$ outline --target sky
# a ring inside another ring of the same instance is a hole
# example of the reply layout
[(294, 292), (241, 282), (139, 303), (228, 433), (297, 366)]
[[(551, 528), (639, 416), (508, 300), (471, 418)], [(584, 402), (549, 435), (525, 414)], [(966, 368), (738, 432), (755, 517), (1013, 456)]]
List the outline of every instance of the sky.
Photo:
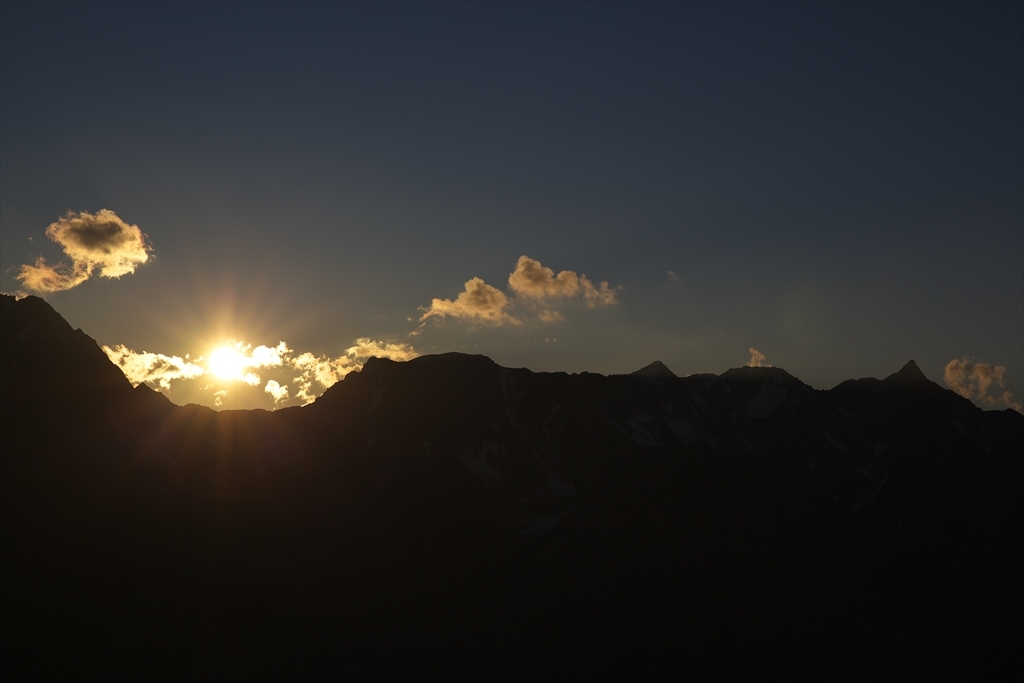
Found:
[(927, 376), (993, 409), (1020, 403), (1024, 382), (1024, 3), (578, 4), (4, 3), (0, 11), (0, 290), (41, 295), (72, 324), (93, 337), (135, 382), (145, 381), (174, 400), (233, 409), (305, 404), (374, 354), (397, 359), (450, 351), (486, 354), (501, 365), (543, 371), (625, 373), (660, 359), (680, 376), (758, 363), (779, 366), (820, 390), (857, 377), (884, 377), (914, 358)]

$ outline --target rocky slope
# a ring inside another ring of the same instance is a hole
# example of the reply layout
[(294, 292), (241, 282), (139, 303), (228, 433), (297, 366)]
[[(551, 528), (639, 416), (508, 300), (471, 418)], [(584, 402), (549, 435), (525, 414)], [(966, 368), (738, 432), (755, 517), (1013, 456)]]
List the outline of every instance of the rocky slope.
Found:
[(1009, 411), (988, 413), (926, 379), (913, 362), (884, 380), (850, 380), (829, 391), (817, 391), (778, 368), (747, 368), (680, 378), (658, 361), (630, 375), (542, 373), (500, 367), (485, 357), (451, 353), (400, 363), (375, 358), (306, 407), (270, 412), (177, 407), (146, 387), (133, 388), (95, 345), (39, 299), (3, 297), (0, 372), (4, 568), (3, 605), (5, 662), (20, 673), (274, 680), (329, 674), (351, 678), (676, 678), (681, 671), (713, 678), (934, 676), (960, 672), (1008, 678), (1022, 673), (1024, 534), (1024, 416)]

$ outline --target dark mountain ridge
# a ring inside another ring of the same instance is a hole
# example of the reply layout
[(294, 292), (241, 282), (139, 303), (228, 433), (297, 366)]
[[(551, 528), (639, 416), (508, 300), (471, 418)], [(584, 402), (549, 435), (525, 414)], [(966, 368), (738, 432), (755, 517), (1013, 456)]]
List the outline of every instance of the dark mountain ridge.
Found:
[(0, 378), (3, 435), (2, 482), (6, 579), (3, 592), (5, 662), (20, 673), (264, 679), (307, 678), (333, 674), (356, 678), (676, 678), (681, 671), (713, 678), (933, 676), (968, 671), (999, 678), (1021, 674), (1024, 609), (1021, 599), (1024, 417), (1010, 411), (987, 412), (926, 379), (913, 361), (886, 379), (849, 380), (828, 391), (817, 391), (778, 368), (737, 368), (721, 374), (677, 377), (659, 361), (631, 375), (543, 373), (501, 367), (486, 357), (452, 353), (399, 362), (373, 358), (308, 406), (277, 411), (221, 411), (174, 404), (142, 385), (134, 389), (91, 339), (38, 299), (3, 297)]

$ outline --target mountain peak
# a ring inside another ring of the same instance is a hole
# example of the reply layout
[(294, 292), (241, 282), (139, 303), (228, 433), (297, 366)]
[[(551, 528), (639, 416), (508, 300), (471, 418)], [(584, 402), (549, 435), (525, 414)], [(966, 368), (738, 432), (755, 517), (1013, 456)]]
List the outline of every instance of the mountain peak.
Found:
[(886, 378), (886, 380), (893, 380), (901, 382), (930, 382), (913, 359), (911, 359), (897, 372)]
[(632, 376), (638, 376), (650, 378), (657, 378), (668, 377), (673, 378), (678, 377), (662, 361), (656, 360), (648, 365), (629, 374)]

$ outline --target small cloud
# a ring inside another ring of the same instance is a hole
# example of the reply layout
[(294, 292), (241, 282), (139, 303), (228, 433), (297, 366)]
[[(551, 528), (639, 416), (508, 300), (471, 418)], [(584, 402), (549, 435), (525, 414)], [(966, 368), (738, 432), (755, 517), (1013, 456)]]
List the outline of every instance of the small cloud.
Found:
[(592, 308), (598, 305), (612, 305), (618, 302), (614, 292), (610, 287), (608, 282), (604, 281), (599, 283), (599, 287), (595, 288), (589, 279), (585, 275), (580, 277), (581, 290), (588, 306)]
[(250, 386), (257, 386), (261, 383), (261, 379), (259, 375), (255, 373), (250, 372), (242, 375), (238, 378), (238, 380)]
[(143, 383), (162, 391), (169, 389), (171, 380), (196, 378), (206, 373), (204, 368), (181, 357), (145, 352), (136, 352), (123, 345), (118, 345), (113, 347), (103, 345), (102, 349), (113, 363), (119, 367), (134, 386)]
[(541, 299), (575, 296), (580, 290), (580, 281), (575, 272), (566, 270), (562, 271), (556, 275), (552, 269), (543, 266), (540, 262), (523, 254), (518, 260), (515, 269), (509, 276), (508, 282), (511, 290), (523, 296)]
[[(517, 317), (508, 312), (512, 308), (526, 308), (530, 318), (543, 302), (560, 299), (580, 298), (591, 308), (618, 303), (615, 291), (605, 280), (596, 285), (587, 277), (568, 270), (556, 273), (538, 261), (522, 254), (508, 280), (508, 288), (516, 296), (512, 300), (502, 291), (475, 277), (465, 283), (465, 290), (454, 300), (433, 298), (430, 307), (421, 307), (420, 325), (410, 336), (418, 335), (431, 317), (451, 317), (496, 325), (518, 325), (528, 318), (521, 315)], [(547, 323), (564, 320), (563, 314), (555, 309), (542, 308), (534, 320)]]
[(549, 323), (550, 322), (555, 322), (564, 320), (564, 316), (557, 310), (542, 310), (539, 315), (539, 319), (543, 322)]
[(1014, 400), (1011, 383), (1006, 376), (1006, 367), (996, 366), (965, 357), (949, 361), (944, 370), (944, 379), (948, 386), (954, 391), (984, 408), (997, 409), (1010, 409), (1024, 413), (1024, 408), (1021, 403)]
[(751, 357), (747, 364), (747, 367), (772, 367), (772, 365), (766, 362), (766, 356), (755, 348), (750, 346), (749, 351)]
[(373, 357), (380, 357), (402, 362), (413, 359), (420, 355), (409, 343), (387, 343), (365, 338), (357, 338), (355, 345), (346, 350), (346, 355), (351, 358), (360, 361)]
[(53, 266), (48, 265), (43, 257), (39, 257), (33, 265), (22, 265), (17, 279), (30, 289), (42, 293), (48, 293), (72, 289), (96, 274), (102, 277), (116, 278), (133, 273), (137, 267), (147, 261), (152, 250), (138, 226), (126, 223), (112, 211), (103, 208), (97, 214), (69, 212), (57, 221), (49, 225), (45, 233), (50, 240), (60, 245), (71, 263), (63, 262)]
[(571, 297), (581, 293), (590, 308), (599, 305), (610, 305), (616, 303), (615, 294), (607, 282), (600, 282), (597, 288), (585, 275), (579, 276), (573, 271), (563, 270), (556, 275), (552, 269), (544, 266), (538, 261), (523, 254), (518, 260), (515, 269), (510, 275), (508, 280), (510, 289), (521, 296), (540, 300)]
[(496, 325), (511, 324), (519, 324), (520, 321), (506, 313), (505, 309), (509, 304), (509, 299), (502, 291), (485, 283), (480, 277), (474, 277), (465, 283), (465, 289), (454, 301), (446, 299), (433, 299), (430, 306), (425, 308), (425, 312), (419, 319), (421, 326), (412, 334), (417, 334), (425, 322), (432, 317), (457, 317)]
[(680, 279), (678, 274), (671, 270), (666, 271), (667, 278), (669, 282), (676, 282)]
[(275, 405), (289, 398), (289, 391), (287, 385), (281, 386), (276, 380), (270, 379), (263, 390), (273, 398)]
[(220, 407), (223, 405), (223, 400), (228, 394), (228, 390), (220, 390), (215, 392), (214, 393), (214, 402), (215, 406)]
[(258, 346), (252, 350), (250, 357), (252, 367), (280, 367), (284, 362), (284, 358), (292, 352), (284, 341), (280, 341), (276, 347)]
[(15, 300), (20, 300), (25, 298), (30, 295), (22, 290), (17, 290), (13, 292), (0, 292), (0, 294), (7, 296), (11, 296), (15, 298)]

